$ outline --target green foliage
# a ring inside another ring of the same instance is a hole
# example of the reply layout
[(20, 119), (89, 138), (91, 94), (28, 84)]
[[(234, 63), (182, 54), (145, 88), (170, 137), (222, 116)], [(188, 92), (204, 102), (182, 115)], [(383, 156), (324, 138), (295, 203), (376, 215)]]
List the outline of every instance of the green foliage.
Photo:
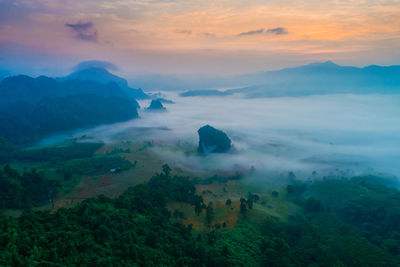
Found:
[(126, 170), (131, 168), (132, 164), (127, 160), (119, 156), (107, 156), (102, 155), (89, 158), (72, 160), (65, 163), (60, 166), (57, 171), (60, 173), (67, 174), (92, 175), (95, 175), (110, 172), (111, 169), (122, 170)]
[(22, 174), (7, 165), (2, 169), (0, 169), (0, 209), (13, 208), (28, 208), (34, 206), (42, 205), (52, 200), (57, 188), (57, 183), (45, 179), (42, 174), (33, 169), (31, 171), (27, 171)]
[(211, 232), (207, 235), (209, 242), (205, 245), (203, 247), (208, 256), (208, 266), (261, 266), (260, 257), (261, 259), (260, 242), (261, 238), (260, 233), (254, 226), (246, 224), (242, 224), (239, 226), (232, 229), (219, 232), (215, 231)]
[(247, 213), (247, 203), (246, 199), (242, 198), (240, 198), (240, 213), (244, 215), (245, 214)]
[(214, 175), (208, 178), (203, 179), (199, 180), (195, 180), (196, 182), (196, 184), (200, 184), (205, 185), (211, 184), (215, 182), (220, 183), (225, 183), (232, 180), (240, 180), (242, 177), (242, 175), (238, 173), (232, 176), (221, 176), (217, 174)]
[[(188, 203), (195, 206), (204, 206), (202, 198), (195, 195), (194, 183), (186, 177), (172, 176), (165, 170), (151, 178), (149, 182), (130, 188), (118, 198), (110, 199), (104, 196), (86, 200), (70, 209), (61, 208), (54, 213), (43, 211), (26, 211), (19, 218), (0, 217), (0, 265), (9, 266), (114, 266), (289, 266), (398, 266), (400, 259), (399, 254), (399, 243), (395, 236), (385, 237), (379, 245), (364, 238), (360, 229), (376, 236), (382, 236), (379, 232), (359, 225), (361, 221), (375, 222), (369, 209), (365, 210), (364, 202), (358, 203), (357, 212), (361, 217), (354, 221), (342, 214), (342, 210), (331, 207), (327, 209), (324, 200), (318, 193), (319, 184), (312, 185), (303, 195), (307, 197), (302, 201), (303, 208), (312, 211), (292, 217), (287, 222), (270, 216), (259, 222), (250, 220), (250, 216), (243, 216), (236, 227), (231, 229), (216, 224), (214, 230), (201, 233), (192, 233), (191, 226), (186, 227), (177, 220), (183, 216), (180, 211), (173, 211), (174, 220), (166, 207), (168, 201)], [(376, 202), (368, 202), (368, 206), (383, 200), (382, 194), (389, 194), (390, 198), (384, 201), (395, 201), (390, 208), (398, 204), (395, 197), (398, 192), (392, 189), (355, 180), (349, 180), (344, 183), (354, 183), (374, 193), (366, 194)], [(211, 225), (215, 210), (210, 202), (205, 211)], [(241, 202), (247, 212), (249, 202), (242, 197)], [(399, 227), (392, 222), (391, 235)], [(340, 197), (340, 186), (332, 188)], [(385, 219), (382, 226), (389, 227)], [(2, 171), (12, 173), (12, 168)], [(342, 200), (340, 206), (348, 201)]]
[(295, 183), (297, 184), (293, 184), (287, 185), (286, 189), (288, 194), (293, 195), (297, 195), (301, 194), (305, 192), (307, 188), (305, 184), (299, 183)]
[(251, 198), (247, 200), (247, 205), (248, 209), (252, 209), (253, 207), (253, 201)]
[(16, 147), (8, 140), (4, 138), (0, 137), (0, 163), (2, 163), (9, 162), (12, 158), (13, 160), (16, 151)]
[(279, 197), (279, 192), (277, 191), (273, 191), (271, 194), (272, 196), (276, 198)]
[[(137, 265), (145, 266), (196, 265), (200, 260), (197, 255), (198, 249), (191, 234), (190, 229), (181, 224), (170, 222), (171, 215), (165, 206), (165, 201), (160, 201), (160, 197), (166, 200), (183, 201), (192, 201), (194, 194), (193, 186), (185, 177), (171, 177), (160, 174), (152, 178), (149, 183), (128, 189), (124, 194), (114, 200), (101, 196), (95, 199), (88, 199), (71, 209), (60, 209), (56, 213), (28, 211), (18, 218), (2, 217), (0, 221), (0, 263), (7, 265), (13, 264), (22, 266), (35, 265), (89, 265), (109, 266), (109, 264), (118, 266)], [(162, 187), (170, 190), (160, 191)]]
[(294, 218), (290, 223), (283, 223), (278, 220), (271, 218), (266, 220), (261, 226), (261, 230), (263, 238), (261, 242), (262, 260), (264, 266), (395, 266), (399, 262), (399, 258), (394, 257), (378, 247), (368, 242), (354, 231), (348, 231), (344, 234), (339, 222), (334, 218), (327, 216), (314, 219), (300, 217)]
[(162, 167), (163, 171), (165, 176), (169, 176), (172, 169), (170, 168), (168, 164), (164, 164)]
[(311, 198), (306, 199), (303, 205), (303, 208), (305, 212), (319, 212), (323, 211), (323, 207), (320, 201), (317, 199), (311, 197)]
[(363, 176), (350, 179), (329, 179), (322, 181), (316, 181), (305, 191), (302, 190), (295, 199), (296, 203), (301, 204), (305, 212), (316, 214), (324, 211), (328, 214), (321, 214), (317, 217), (333, 216), (338, 220), (352, 228), (356, 229), (358, 233), (367, 239), (373, 244), (378, 246), (387, 252), (393, 255), (400, 255), (400, 251), (396, 247), (400, 242), (400, 192), (396, 189), (385, 184), (393, 185), (393, 181), (389, 181), (382, 178), (371, 176)]
[(210, 226), (214, 218), (214, 214), (213, 203), (211, 202), (210, 201), (206, 209), (206, 222), (208, 226)]
[(70, 160), (80, 158), (87, 158), (92, 156), (104, 143), (89, 143), (79, 142), (73, 141), (72, 143), (65, 145), (60, 146), (42, 147), (26, 149), (22, 149), (18, 151), (14, 157), (18, 160), (25, 161), (40, 162), (44, 161), (56, 163), (64, 162)]
[(195, 207), (195, 213), (196, 213), (198, 217), (201, 212), (202, 212), (203, 206), (204, 205), (202, 196), (195, 195), (194, 194), (192, 203)]
[(109, 123), (118, 122), (139, 117), (136, 109), (137, 104), (134, 100), (126, 99), (117, 96), (105, 97), (94, 94), (78, 94), (63, 97), (51, 98), (46, 98), (35, 104), (30, 104), (21, 102), (9, 104), (7, 107), (0, 107), (0, 136), (5, 138), (16, 144), (22, 144), (31, 143), (49, 135), (71, 130)]

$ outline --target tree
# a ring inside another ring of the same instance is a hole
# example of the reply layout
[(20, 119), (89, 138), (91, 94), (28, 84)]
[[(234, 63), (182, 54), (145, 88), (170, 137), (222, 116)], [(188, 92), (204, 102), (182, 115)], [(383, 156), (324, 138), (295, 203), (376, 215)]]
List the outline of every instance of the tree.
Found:
[(178, 210), (174, 210), (173, 215), (174, 218), (177, 219), (179, 218), (182, 219), (184, 218), (184, 213)]
[(202, 196), (195, 195), (194, 197), (193, 204), (195, 207), (195, 213), (196, 213), (198, 217), (199, 215), (202, 211), (203, 207), (203, 200)]
[(287, 185), (286, 189), (288, 194), (292, 194), (295, 190), (293, 185)]
[(288, 176), (289, 180), (294, 181), (296, 178), (296, 176), (293, 171), (289, 171)]
[(165, 175), (165, 176), (169, 177), (170, 173), (172, 169), (170, 168), (168, 164), (164, 164), (162, 167), (163, 171)]
[(212, 201), (211, 203), (210, 201), (206, 209), (206, 221), (207, 225), (210, 225), (214, 218), (214, 212), (212, 204), (213, 205)]
[(323, 206), (319, 200), (314, 198), (308, 198), (305, 202), (303, 207), (304, 211), (309, 212), (319, 212), (323, 211)]
[(202, 207), (201, 203), (196, 203), (195, 206), (195, 212), (198, 217), (199, 215), (202, 211)]
[(240, 200), (241, 204), (240, 205), (240, 213), (242, 214), (246, 214), (247, 210), (246, 199), (242, 198)]
[(251, 198), (247, 200), (247, 205), (248, 209), (252, 209), (253, 205), (253, 201)]

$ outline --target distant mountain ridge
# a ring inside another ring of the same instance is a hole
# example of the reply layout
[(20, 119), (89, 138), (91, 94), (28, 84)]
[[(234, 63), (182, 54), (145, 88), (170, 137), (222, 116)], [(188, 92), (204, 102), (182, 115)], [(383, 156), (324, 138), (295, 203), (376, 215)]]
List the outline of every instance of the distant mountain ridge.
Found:
[(400, 65), (388, 66), (380, 66), (372, 65), (361, 68), (348, 66), (341, 66), (331, 61), (327, 61), (291, 68), (287, 68), (275, 71), (271, 71), (254, 73), (232, 77), (230, 84), (235, 82), (250, 85), (242, 88), (221, 91), (213, 90), (195, 90), (182, 93), (181, 96), (202, 96), (207, 95), (222, 96), (240, 93), (248, 97), (270, 97), (299, 96), (325, 94), (339, 94), (343, 93), (364, 94), (373, 93), (396, 94), (400, 93)]

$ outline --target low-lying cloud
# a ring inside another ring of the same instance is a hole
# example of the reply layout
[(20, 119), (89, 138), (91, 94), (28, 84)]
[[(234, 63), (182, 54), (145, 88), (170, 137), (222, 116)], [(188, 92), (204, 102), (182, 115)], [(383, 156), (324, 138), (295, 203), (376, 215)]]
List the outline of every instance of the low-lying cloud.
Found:
[[(316, 96), (248, 99), (237, 96), (221, 97), (195, 97), (181, 98), (174, 95), (168, 95), (176, 104), (166, 104), (168, 113), (149, 113), (141, 110), (141, 119), (133, 120), (128, 122), (101, 127), (85, 132), (89, 136), (109, 142), (119, 142), (123, 140), (137, 140), (142, 138), (167, 145), (152, 148), (166, 162), (172, 162), (174, 166), (194, 172), (203, 171), (227, 170), (240, 166), (248, 169), (252, 166), (261, 171), (286, 173), (293, 170), (299, 178), (310, 178), (312, 172), (316, 171), (320, 178), (327, 175), (351, 175), (365, 173), (382, 173), (400, 175), (400, 112), (398, 108), (400, 96), (380, 95), (330, 95)], [(198, 156), (195, 152), (198, 140), (197, 130), (206, 123), (226, 132), (234, 143), (234, 152), (227, 154), (218, 154), (205, 157)], [(147, 102), (142, 102), (141, 106), (148, 106)]]
[(118, 70), (118, 67), (114, 64), (110, 62), (106, 61), (98, 60), (87, 60), (89, 61), (85, 61), (81, 62), (73, 68), (74, 71), (78, 71), (83, 70), (89, 68), (104, 68), (111, 71), (115, 71)]
[(75, 34), (75, 38), (85, 41), (97, 42), (98, 40), (98, 34), (92, 22), (88, 22), (82, 23), (84, 22), (80, 22), (76, 23), (66, 23), (65, 26), (70, 28)]

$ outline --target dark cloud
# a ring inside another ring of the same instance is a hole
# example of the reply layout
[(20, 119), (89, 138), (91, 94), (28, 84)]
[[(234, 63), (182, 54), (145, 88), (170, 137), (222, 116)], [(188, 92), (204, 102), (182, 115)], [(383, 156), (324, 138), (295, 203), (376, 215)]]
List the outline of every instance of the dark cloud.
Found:
[(247, 32), (243, 32), (239, 34), (239, 36), (243, 36), (254, 35), (262, 34), (264, 32), (264, 28), (260, 28), (262, 29), (249, 31)]
[(93, 67), (98, 68), (104, 68), (108, 70), (118, 70), (118, 67), (112, 63), (110, 62), (98, 60), (88, 60), (90, 61), (85, 61), (81, 62), (73, 68), (74, 71), (78, 71), (89, 68)]
[(184, 34), (191, 35), (192, 33), (192, 31), (190, 30), (177, 30), (179, 31), (175, 31), (180, 34)]
[(65, 26), (70, 28), (76, 33), (75, 37), (80, 40), (96, 42), (98, 41), (98, 34), (92, 22), (87, 22), (85, 23), (79, 22), (77, 23), (66, 23)]
[(267, 33), (278, 35), (284, 35), (288, 34), (288, 30), (286, 28), (280, 27), (276, 27), (278, 28), (273, 28), (266, 30), (266, 34)]

